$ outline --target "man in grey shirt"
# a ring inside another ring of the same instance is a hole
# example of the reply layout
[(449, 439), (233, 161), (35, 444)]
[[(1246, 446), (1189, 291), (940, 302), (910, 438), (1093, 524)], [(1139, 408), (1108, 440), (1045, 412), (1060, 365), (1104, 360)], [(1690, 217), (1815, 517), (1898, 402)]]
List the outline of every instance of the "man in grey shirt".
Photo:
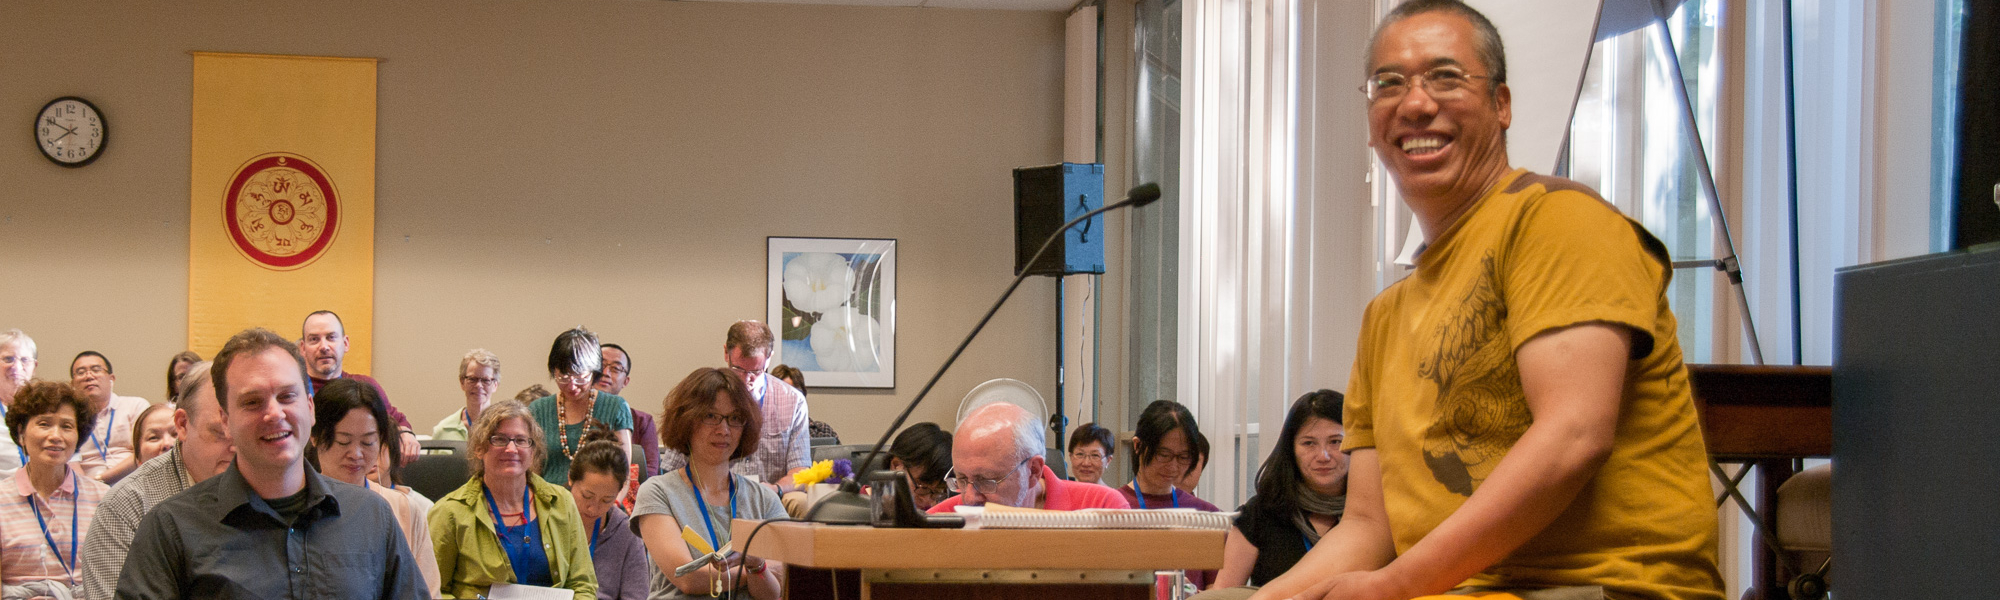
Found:
[(304, 465), (305, 442), (315, 419), (307, 389), (305, 361), (296, 346), (276, 334), (258, 327), (232, 336), (215, 359), (211, 378), (237, 452), (233, 467), (156, 506), (142, 521), (119, 578), (117, 599), (208, 598), (226, 599), (427, 598), (418, 569), (387, 502), (369, 490), (327, 479)]
[(99, 505), (82, 545), (83, 567), (81, 578), (86, 597), (111, 599), (139, 521), (155, 506), (194, 485), (226, 470), (234, 456), (228, 432), (210, 381), (211, 362), (200, 362), (190, 367), (177, 383), (179, 406), (173, 416), (178, 443), (169, 451), (141, 465), (135, 472), (112, 487)]

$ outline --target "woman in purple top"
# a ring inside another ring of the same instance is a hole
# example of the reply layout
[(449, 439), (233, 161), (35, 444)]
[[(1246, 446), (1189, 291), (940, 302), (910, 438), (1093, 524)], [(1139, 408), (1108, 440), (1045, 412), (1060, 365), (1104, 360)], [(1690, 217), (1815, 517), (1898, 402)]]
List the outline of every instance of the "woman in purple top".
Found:
[(597, 596), (598, 600), (643, 600), (648, 596), (649, 579), (643, 542), (633, 533), (629, 523), (630, 517), (615, 501), (625, 486), (630, 467), (625, 451), (608, 428), (598, 423), (584, 435), (583, 443), (569, 467), (569, 485), (589, 540), (589, 546), (598, 583)]
[[(1132, 483), (1117, 488), (1134, 509), (1192, 509), (1211, 512), (1219, 511), (1218, 507), (1195, 496), (1191, 490), (1178, 489), (1174, 484), (1191, 473), (1196, 468), (1199, 457), (1194, 440), (1200, 436), (1198, 426), (1192, 414), (1185, 406), (1173, 401), (1161, 400), (1152, 403), (1141, 413), (1136, 427), (1132, 457), (1135, 477)], [(1190, 571), (1187, 578), (1199, 588), (1206, 588), (1214, 578), (1214, 571)]]

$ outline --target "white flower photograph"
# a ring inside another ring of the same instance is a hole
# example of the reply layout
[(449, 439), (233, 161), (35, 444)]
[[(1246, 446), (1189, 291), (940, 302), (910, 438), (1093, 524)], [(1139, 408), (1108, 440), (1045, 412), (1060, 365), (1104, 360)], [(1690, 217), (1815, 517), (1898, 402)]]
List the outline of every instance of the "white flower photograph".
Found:
[(807, 373), (814, 387), (894, 388), (894, 359), (895, 240), (768, 237), (767, 320), (781, 337), (772, 364), (787, 364)]

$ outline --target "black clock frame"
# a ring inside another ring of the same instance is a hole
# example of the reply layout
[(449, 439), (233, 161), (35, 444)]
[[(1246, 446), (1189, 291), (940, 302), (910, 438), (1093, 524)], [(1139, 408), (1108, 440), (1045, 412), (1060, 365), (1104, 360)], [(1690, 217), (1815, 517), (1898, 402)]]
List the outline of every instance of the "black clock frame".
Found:
[[(101, 109), (87, 99), (77, 96), (63, 96), (51, 100), (38, 110), (35, 116), (36, 121), (31, 122), (31, 135), (40, 154), (57, 165), (69, 168), (78, 168), (91, 164), (103, 155), (108, 148), (110, 139), (108, 117)], [(96, 114), (100, 120), (101, 142), (96, 152), (79, 162), (64, 162), (49, 154), (40, 142), (37, 124), (49, 107), (67, 100), (74, 100), (83, 104)]]

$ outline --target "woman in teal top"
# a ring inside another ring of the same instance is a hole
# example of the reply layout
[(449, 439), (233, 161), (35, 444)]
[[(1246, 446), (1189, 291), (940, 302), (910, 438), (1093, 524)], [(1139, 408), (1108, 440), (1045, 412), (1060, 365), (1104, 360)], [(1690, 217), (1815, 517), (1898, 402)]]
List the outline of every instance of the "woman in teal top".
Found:
[(470, 459), (471, 477), (463, 486), (439, 499), (428, 516), (443, 598), (483, 598), (495, 583), (514, 583), (568, 589), (576, 600), (595, 600), (596, 586), (595, 570), (577, 508), (569, 492), (534, 475), (547, 450), (526, 407), (512, 400), (493, 404), (478, 417), (472, 431)]
[(561, 333), (553, 343), (548, 362), (548, 369), (558, 388), (556, 394), (538, 399), (529, 405), (529, 409), (551, 448), (541, 472), (542, 479), (559, 486), (567, 485), (571, 459), (581, 446), (583, 433), (593, 419), (613, 430), (621, 447), (630, 448), (632, 420), (629, 404), (621, 397), (594, 389), (592, 385), (601, 371), (602, 361), (599, 341), (596, 335), (581, 326)]

